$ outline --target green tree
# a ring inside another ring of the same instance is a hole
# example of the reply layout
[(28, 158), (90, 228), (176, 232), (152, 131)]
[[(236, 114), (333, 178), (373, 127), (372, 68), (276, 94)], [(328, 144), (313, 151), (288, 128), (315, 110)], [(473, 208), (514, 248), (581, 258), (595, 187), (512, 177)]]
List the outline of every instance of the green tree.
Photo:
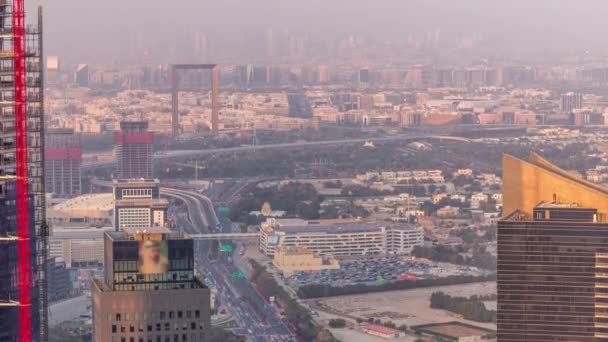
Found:
[(343, 319), (337, 318), (339, 319), (330, 319), (329, 323), (328, 323), (331, 328), (344, 328), (346, 325), (346, 323), (344, 319)]

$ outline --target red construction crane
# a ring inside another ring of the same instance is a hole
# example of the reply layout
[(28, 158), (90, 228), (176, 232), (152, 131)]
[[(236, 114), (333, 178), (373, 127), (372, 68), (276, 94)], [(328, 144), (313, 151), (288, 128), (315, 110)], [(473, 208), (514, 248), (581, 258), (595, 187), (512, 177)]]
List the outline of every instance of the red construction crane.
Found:
[(15, 142), (16, 178), (17, 235), (18, 267), (19, 334), (19, 341), (28, 342), (32, 340), (31, 283), (31, 264), (30, 217), (28, 171), (28, 138), (26, 104), (26, 65), (25, 26), (24, 21), (25, 17), (24, 0), (12, 0), (13, 53), (14, 81), (14, 88)]
[(168, 141), (167, 132), (165, 129), (164, 134), (164, 158), (165, 176), (167, 180), (169, 177), (169, 170), (170, 172), (168, 157)]

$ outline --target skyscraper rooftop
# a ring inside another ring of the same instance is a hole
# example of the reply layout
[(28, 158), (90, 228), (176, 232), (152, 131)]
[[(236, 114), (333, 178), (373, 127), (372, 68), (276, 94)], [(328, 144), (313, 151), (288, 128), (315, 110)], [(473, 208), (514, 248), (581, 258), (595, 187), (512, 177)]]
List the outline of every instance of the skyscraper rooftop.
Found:
[(608, 222), (608, 189), (602, 186), (584, 180), (554, 165), (535, 153), (530, 153), (528, 161), (522, 160), (507, 154), (503, 155), (503, 216), (509, 215), (516, 211), (527, 217), (532, 217), (533, 207), (542, 202), (546, 202), (575, 204), (579, 206), (596, 208), (598, 212), (598, 221), (603, 222)]

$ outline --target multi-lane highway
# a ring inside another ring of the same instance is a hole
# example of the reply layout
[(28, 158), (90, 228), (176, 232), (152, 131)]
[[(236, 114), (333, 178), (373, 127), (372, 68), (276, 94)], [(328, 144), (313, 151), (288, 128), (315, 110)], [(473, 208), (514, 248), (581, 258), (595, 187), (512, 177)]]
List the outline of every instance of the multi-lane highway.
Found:
[[(288, 143), (284, 143), (261, 145), (250, 145), (226, 148), (216, 148), (200, 150), (186, 150), (168, 151), (166, 155), (162, 152), (158, 152), (153, 155), (154, 160), (161, 160), (165, 158), (171, 159), (174, 158), (191, 157), (225, 153), (244, 152), (257, 150), (280, 149), (316, 146), (341, 145), (346, 144), (364, 143), (368, 141), (376, 142), (387, 141), (432, 139), (463, 141), (471, 141), (461, 137), (437, 135), (438, 134), (416, 133), (411, 134), (405, 134), (377, 137), (354, 138), (319, 141), (303, 141)], [(83, 163), (82, 168), (89, 169), (113, 165), (116, 161), (101, 161), (92, 163)]]
[[(210, 260), (209, 253), (212, 242), (196, 240), (196, 267), (200, 274), (206, 275), (207, 282), (218, 290), (218, 294), (221, 305), (228, 309), (239, 326), (233, 330), (236, 334), (248, 337), (250, 341), (261, 342), (269, 341), (274, 336), (275, 340), (295, 340), (275, 309), (265, 300), (246, 278), (234, 277), (235, 272), (241, 271), (232, 262), (231, 253), (223, 253), (215, 260)], [(184, 203), (187, 211), (187, 219), (179, 215), (175, 216), (176, 224), (190, 234), (205, 234), (215, 230), (221, 220), (227, 219), (217, 217), (212, 203), (210, 199), (196, 192), (172, 189), (162, 188), (161, 195), (176, 198)], [(231, 231), (231, 225), (228, 221), (224, 223), (222, 232), (227, 233)], [(231, 242), (225, 240), (221, 242), (225, 244)]]

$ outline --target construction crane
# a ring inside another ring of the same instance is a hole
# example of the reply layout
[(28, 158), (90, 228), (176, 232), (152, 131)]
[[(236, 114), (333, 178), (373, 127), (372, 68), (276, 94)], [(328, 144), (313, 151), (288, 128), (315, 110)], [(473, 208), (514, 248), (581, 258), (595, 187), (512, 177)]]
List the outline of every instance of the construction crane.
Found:
[(185, 167), (194, 168), (195, 172), (195, 180), (198, 181), (198, 170), (204, 170), (207, 168), (204, 166), (199, 166), (198, 163), (199, 163), (198, 160), (195, 160), (194, 165), (186, 163), (180, 163), (174, 162), (173, 165), (175, 165)]
[(163, 146), (164, 150), (163, 151), (164, 161), (165, 171), (165, 175), (167, 179), (169, 178), (169, 174), (170, 168), (169, 170), (168, 151), (168, 139), (167, 132), (165, 129), (164, 133)]
[(26, 72), (25, 15), (24, 0), (12, 0), (12, 30), (14, 90), (15, 148), (16, 170), (17, 244), (18, 263), (17, 270), (17, 277), (19, 317), (19, 342), (32, 341), (31, 275), (32, 271), (31, 262), (29, 186), (28, 177), (28, 137), (26, 104)]

